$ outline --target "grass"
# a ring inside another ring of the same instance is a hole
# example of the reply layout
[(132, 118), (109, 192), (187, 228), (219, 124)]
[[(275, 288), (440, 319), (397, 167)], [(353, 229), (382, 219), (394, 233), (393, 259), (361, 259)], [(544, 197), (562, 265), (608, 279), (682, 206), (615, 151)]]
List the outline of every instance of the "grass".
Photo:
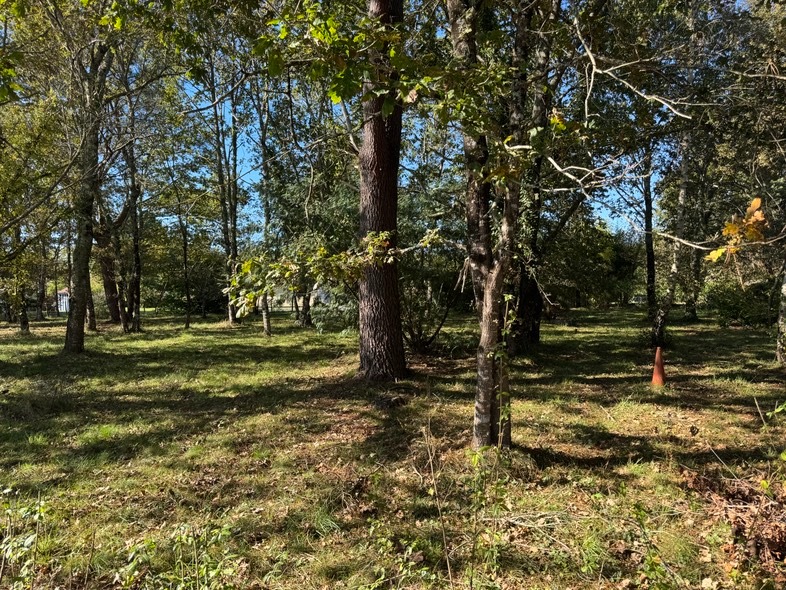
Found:
[[(395, 384), (369, 384), (355, 379), (356, 337), (349, 333), (302, 331), (284, 316), (276, 317), (275, 336), (267, 340), (253, 322), (232, 330), (218, 322), (203, 322), (186, 331), (170, 319), (147, 319), (145, 334), (125, 335), (106, 325), (88, 338), (86, 354), (62, 357), (63, 322), (34, 323), (31, 336), (20, 336), (11, 326), (0, 327), (0, 490), (6, 519), (0, 530), (0, 588), (551, 588), (775, 588), (783, 585), (786, 545), (783, 418), (765, 415), (786, 398), (783, 373), (772, 361), (773, 338), (764, 331), (719, 328), (710, 322), (673, 326), (666, 356), (667, 387), (657, 391), (648, 386), (652, 357), (635, 311), (577, 313), (575, 326), (544, 325), (541, 348), (514, 364), (514, 448), (508, 457), (469, 454), (473, 391), (473, 319), (454, 318), (443, 341), (443, 356), (411, 358), (412, 378)], [(378, 401), (393, 395), (408, 402), (392, 408)]]

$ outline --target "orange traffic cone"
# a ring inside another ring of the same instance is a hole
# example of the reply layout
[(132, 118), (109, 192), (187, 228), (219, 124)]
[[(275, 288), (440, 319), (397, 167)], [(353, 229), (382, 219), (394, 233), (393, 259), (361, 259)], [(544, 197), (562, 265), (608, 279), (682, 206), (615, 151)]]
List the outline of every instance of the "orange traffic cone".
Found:
[(661, 347), (657, 347), (656, 351), (653, 374), (652, 379), (652, 385), (658, 387), (665, 385), (665, 376), (664, 365)]

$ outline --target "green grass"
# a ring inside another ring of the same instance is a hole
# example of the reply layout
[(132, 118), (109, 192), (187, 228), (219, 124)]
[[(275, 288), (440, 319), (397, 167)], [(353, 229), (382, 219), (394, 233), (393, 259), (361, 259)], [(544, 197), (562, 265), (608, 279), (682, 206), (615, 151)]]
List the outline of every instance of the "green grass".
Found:
[[(267, 339), (253, 322), (231, 330), (221, 322), (202, 321), (187, 332), (170, 319), (147, 319), (144, 334), (126, 335), (107, 325), (88, 337), (85, 355), (62, 357), (63, 322), (33, 323), (31, 336), (19, 336), (12, 326), (0, 326), (0, 486), (5, 519), (0, 530), (0, 554), (7, 553), (0, 588), (210, 588), (448, 588), (507, 588), (667, 588), (686, 587), (757, 588), (782, 584), (786, 533), (778, 546), (777, 510), (767, 526), (750, 516), (765, 501), (782, 508), (786, 494), (780, 453), (785, 446), (783, 418), (765, 415), (786, 398), (783, 372), (772, 362), (773, 337), (762, 331), (718, 328), (710, 322), (673, 326), (666, 356), (667, 387), (655, 391), (649, 386), (652, 357), (635, 311), (577, 312), (575, 326), (543, 325), (543, 342), (535, 353), (514, 363), (514, 449), (504, 461), (470, 455), (473, 385), (473, 318), (452, 319), (442, 342), (442, 356), (411, 358), (412, 377), (396, 384), (370, 384), (356, 380), (356, 335), (299, 330), (284, 316), (276, 317), (274, 338)], [(386, 410), (374, 401), (389, 395), (405, 396), (407, 404)], [(745, 547), (755, 533), (763, 549), (755, 559)]]

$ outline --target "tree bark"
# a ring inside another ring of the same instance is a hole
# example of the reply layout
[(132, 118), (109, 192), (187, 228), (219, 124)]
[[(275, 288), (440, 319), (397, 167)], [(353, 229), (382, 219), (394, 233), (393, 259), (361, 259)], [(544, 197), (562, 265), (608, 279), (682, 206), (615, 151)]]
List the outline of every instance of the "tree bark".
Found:
[(184, 286), (186, 301), (186, 314), (184, 328), (189, 330), (191, 322), (191, 310), (192, 304), (190, 278), (189, 265), (188, 230), (187, 222), (184, 218), (183, 214), (180, 210), (180, 204), (178, 201), (178, 214), (179, 226), (181, 234), (182, 244), (182, 262)]
[(76, 238), (71, 258), (72, 272), (69, 300), (69, 308), (64, 353), (80, 353), (84, 351), (85, 324), (87, 311), (88, 299), (90, 293), (89, 266), (93, 240), (93, 206), (100, 193), (100, 182), (98, 170), (99, 162), (99, 115), (88, 110), (86, 116), (90, 118), (86, 123), (79, 161), (79, 169), (81, 179), (73, 207), (76, 229)]
[[(81, 56), (72, 56), (74, 83), (78, 98), (81, 102), (78, 106), (78, 118), (81, 138), (80, 149), (76, 168), (81, 179), (73, 203), (76, 231), (76, 237), (72, 258), (72, 270), (69, 313), (64, 348), (64, 353), (80, 353), (84, 351), (85, 321), (90, 290), (89, 268), (93, 239), (93, 213), (94, 205), (100, 195), (99, 140), (100, 136), (102, 109), (107, 77), (114, 55), (107, 43), (99, 41), (90, 45), (90, 49), (85, 51), (87, 63), (83, 63)], [(55, 27), (62, 30), (62, 22), (56, 16), (52, 19)]]
[(263, 327), (263, 331), (266, 336), (270, 337), (272, 333), (270, 315), (270, 311), (268, 299), (268, 294), (265, 292), (262, 296), (261, 306), (261, 310)]
[(120, 301), (115, 264), (115, 258), (111, 249), (112, 246), (111, 241), (105, 241), (97, 240), (97, 244), (100, 248), (100, 252), (98, 258), (104, 292), (110, 320), (111, 322), (116, 324), (121, 323)]
[[(397, 241), (398, 175), (401, 143), (402, 107), (393, 89), (380, 96), (375, 95), (363, 104), (363, 141), (359, 155), (360, 181), (360, 234), (364, 237), (371, 233), (386, 233), (388, 237), (388, 248), (395, 248)], [(369, 380), (386, 380), (404, 377), (406, 369), (401, 319), (397, 264), (394, 262), (368, 265), (363, 271), (359, 288), (360, 373)], [(403, 21), (403, 0), (369, 0), (368, 11), (370, 18), (391, 29)], [(370, 95), (387, 85), (386, 75), (395, 80), (395, 73), (389, 73), (390, 67), (388, 52), (384, 50), (371, 58), (376, 70), (364, 82), (364, 94)], [(386, 117), (382, 108), (391, 108)]]
[(88, 291), (87, 296), (86, 319), (88, 331), (97, 332), (97, 324), (92, 287)]
[[(473, 448), (480, 448), (494, 445), (509, 446), (511, 437), (509, 401), (509, 382), (506, 364), (502, 329), (505, 322), (504, 288), (511, 266), (519, 215), (519, 201), (520, 185), (518, 179), (509, 182), (501, 194), (502, 216), (497, 247), (493, 243), (491, 208), (492, 186), (486, 179), (489, 156), (487, 137), (475, 129), (470, 121), (462, 121), (463, 148), (467, 167), (466, 205), (468, 258), (477, 308), (480, 334), (477, 356), (477, 376), (473, 425)], [(447, 4), (454, 55), (468, 73), (478, 67), (476, 39), (477, 22), (481, 3), (474, 0), (449, 0)], [(515, 144), (525, 125), (523, 110), (526, 87), (525, 61), (522, 23), (518, 21), (516, 41), (514, 45), (513, 65), (522, 69), (513, 81), (509, 121)], [(522, 12), (517, 14), (517, 18), (526, 19), (526, 9), (522, 8)]]
[(778, 328), (776, 346), (776, 357), (778, 361), (782, 366), (786, 366), (786, 272), (784, 272), (782, 282), (778, 321)]
[(653, 232), (652, 158), (652, 147), (648, 146), (644, 158), (643, 194), (644, 208), (644, 235), (646, 264), (646, 291), (648, 320), (654, 321), (658, 310), (656, 290), (656, 267)]
[(21, 334), (29, 334), (29, 320), (27, 306), (26, 293), (24, 287), (20, 287), (17, 294), (18, 300), (18, 307), (19, 329)]
[(46, 245), (42, 243), (40, 252), (41, 256), (41, 261), (38, 276), (38, 280), (36, 320), (42, 322), (45, 318), (44, 310), (46, 302), (46, 282), (47, 277), (46, 268)]
[(313, 327), (313, 323), (311, 313), (311, 292), (308, 288), (308, 280), (304, 284), (303, 300), (298, 319), (299, 327), (309, 328)]
[(133, 267), (131, 280), (129, 285), (131, 305), (129, 306), (130, 320), (130, 331), (137, 333), (142, 332), (141, 323), (141, 281), (142, 271), (141, 248), (141, 217), (139, 214), (139, 197), (141, 193), (141, 187), (135, 183), (131, 186), (136, 186), (136, 196), (132, 202), (131, 220), (132, 226), (132, 237)]

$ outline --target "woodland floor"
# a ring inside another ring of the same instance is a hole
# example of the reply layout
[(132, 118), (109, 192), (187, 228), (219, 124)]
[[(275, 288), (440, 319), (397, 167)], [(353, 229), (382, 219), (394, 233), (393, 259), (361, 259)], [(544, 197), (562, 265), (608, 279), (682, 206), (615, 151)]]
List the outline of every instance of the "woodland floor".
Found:
[(372, 385), (355, 379), (356, 334), (297, 330), (286, 316), (276, 317), (274, 338), (266, 339), (252, 322), (234, 330), (214, 320), (185, 331), (172, 319), (145, 318), (145, 333), (127, 336), (106, 324), (87, 339), (88, 352), (77, 358), (61, 356), (64, 322), (33, 323), (31, 336), (22, 337), (9, 325), (0, 329), (0, 588), (454, 588), (786, 588), (786, 463), (779, 456), (786, 447), (786, 414), (767, 415), (786, 398), (785, 376), (772, 361), (773, 335), (764, 331), (718, 327), (711, 322), (673, 325), (666, 357), (667, 386), (657, 392), (650, 387), (652, 352), (646, 345), (640, 310), (572, 313), (571, 325), (545, 325), (539, 350), (513, 367), (514, 450), (499, 461), (495, 452), (468, 453), (473, 401), (473, 320), (467, 317), (450, 322), (438, 355), (411, 358), (412, 378), (392, 385)]

